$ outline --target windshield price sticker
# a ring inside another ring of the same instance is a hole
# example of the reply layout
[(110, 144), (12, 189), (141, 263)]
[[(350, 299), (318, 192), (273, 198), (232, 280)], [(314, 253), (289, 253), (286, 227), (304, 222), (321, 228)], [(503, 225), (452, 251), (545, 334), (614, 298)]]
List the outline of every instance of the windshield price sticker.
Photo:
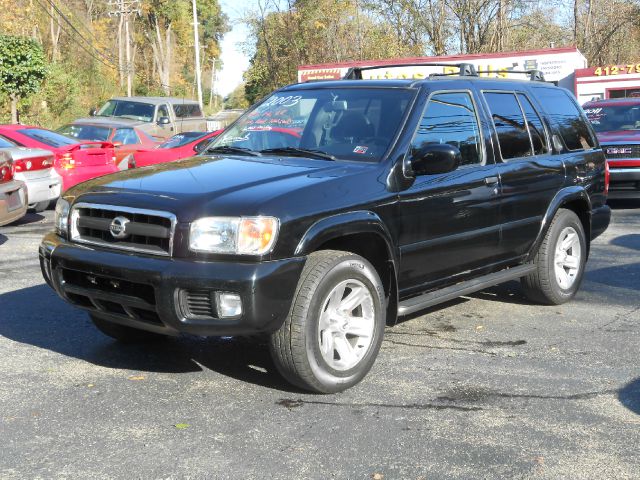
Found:
[(633, 74), (635, 73), (640, 74), (640, 63), (636, 64), (616, 65), (601, 67), (597, 67), (594, 72), (594, 75), (599, 76), (607, 76), (623, 74)]

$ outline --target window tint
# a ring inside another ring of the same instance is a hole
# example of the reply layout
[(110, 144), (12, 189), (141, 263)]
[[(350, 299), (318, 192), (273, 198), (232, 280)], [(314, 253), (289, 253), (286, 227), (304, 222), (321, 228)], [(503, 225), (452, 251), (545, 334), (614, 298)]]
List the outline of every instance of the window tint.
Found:
[(207, 132), (185, 132), (175, 135), (161, 144), (156, 148), (160, 149), (170, 149), (180, 147), (196, 140), (207, 135)]
[(107, 141), (111, 132), (111, 127), (102, 127), (93, 125), (73, 124), (67, 124), (56, 131), (60, 133), (72, 138), (80, 140)]
[(462, 157), (461, 165), (477, 164), (481, 163), (481, 153), (479, 127), (473, 102), (469, 94), (461, 92), (434, 94), (430, 99), (412, 145), (412, 152), (418, 150), (431, 143), (441, 144), (445, 143), (456, 147), (460, 150)]
[(531, 145), (523, 114), (514, 94), (510, 93), (484, 93), (485, 97), (487, 101), (498, 136), (499, 145), (502, 156), (504, 160), (532, 155)]
[(149, 104), (123, 100), (110, 100), (95, 114), (98, 116), (111, 116), (120, 117), (149, 122), (153, 120), (154, 105)]
[(548, 151), (544, 127), (541, 119), (526, 95), (518, 93), (518, 98), (525, 115), (528, 125), (534, 152), (537, 155), (545, 153)]
[(124, 145), (132, 144), (136, 144), (141, 143), (133, 128), (121, 128), (117, 129), (116, 133), (113, 138), (112, 142), (118, 142)]
[(198, 117), (202, 116), (202, 113), (198, 104), (173, 104), (174, 111), (177, 118), (181, 118)]
[(537, 96), (548, 115), (557, 123), (560, 134), (566, 146), (570, 150), (578, 150), (587, 149), (592, 147), (596, 144), (588, 126), (584, 120), (579, 109), (570, 97), (568, 92), (560, 88), (546, 88), (534, 87), (536, 91)]

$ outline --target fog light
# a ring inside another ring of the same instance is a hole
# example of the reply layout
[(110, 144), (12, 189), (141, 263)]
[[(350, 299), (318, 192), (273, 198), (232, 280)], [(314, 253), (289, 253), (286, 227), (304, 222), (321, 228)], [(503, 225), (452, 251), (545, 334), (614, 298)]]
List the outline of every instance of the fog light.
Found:
[(232, 293), (222, 292), (216, 292), (216, 303), (218, 318), (227, 318), (242, 316), (242, 305), (240, 295)]

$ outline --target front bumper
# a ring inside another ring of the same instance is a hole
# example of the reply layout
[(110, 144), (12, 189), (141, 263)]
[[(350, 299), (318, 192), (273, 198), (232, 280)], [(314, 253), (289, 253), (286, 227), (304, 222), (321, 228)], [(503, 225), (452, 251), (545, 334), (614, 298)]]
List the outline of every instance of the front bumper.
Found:
[(6, 183), (0, 184), (0, 226), (14, 222), (25, 215), (27, 210), (28, 195), (26, 186), (21, 180), (14, 180)]
[(25, 182), (28, 191), (29, 203), (33, 204), (46, 201), (51, 201), (56, 199), (60, 196), (62, 185), (62, 178), (56, 173), (55, 169), (51, 168), (46, 172), (37, 171), (16, 173), (15, 178)]
[[(156, 257), (118, 252), (68, 242), (54, 233), (45, 236), (40, 246), (40, 265), (45, 280), (66, 301), (104, 319), (135, 328), (172, 335), (186, 333), (207, 336), (241, 335), (275, 331), (281, 326), (289, 311), (297, 284), (306, 259), (301, 257), (259, 263), (205, 262), (189, 259)], [(184, 313), (183, 292), (235, 292), (241, 296), (243, 312), (241, 316), (233, 319), (197, 318)]]

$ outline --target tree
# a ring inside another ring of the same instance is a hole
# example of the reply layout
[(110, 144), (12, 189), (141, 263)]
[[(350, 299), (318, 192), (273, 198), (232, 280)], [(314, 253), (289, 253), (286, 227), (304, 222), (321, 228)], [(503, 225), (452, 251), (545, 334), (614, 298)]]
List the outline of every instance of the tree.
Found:
[(245, 84), (241, 84), (233, 90), (224, 100), (224, 109), (245, 109), (249, 107), (249, 103), (246, 99), (245, 92)]
[(0, 35), (0, 92), (8, 96), (11, 102), (11, 123), (18, 123), (17, 106), (20, 99), (38, 91), (47, 73), (47, 66), (42, 46), (35, 40), (24, 37), (9, 35)]

